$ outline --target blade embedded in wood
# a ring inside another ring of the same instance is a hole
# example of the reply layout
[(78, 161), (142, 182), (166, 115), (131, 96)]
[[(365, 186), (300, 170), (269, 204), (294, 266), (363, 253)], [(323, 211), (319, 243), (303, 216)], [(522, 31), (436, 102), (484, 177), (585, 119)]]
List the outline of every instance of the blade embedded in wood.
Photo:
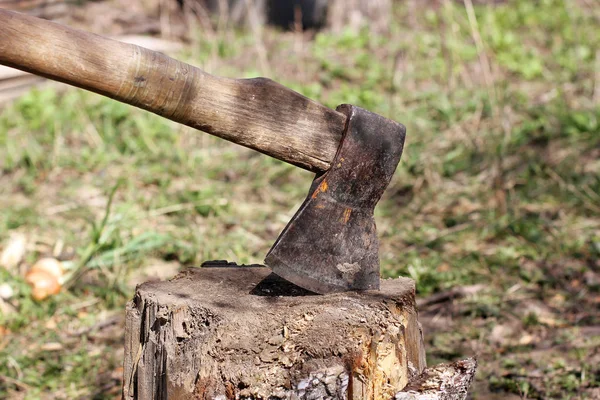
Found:
[(380, 280), (378, 242), (373, 212), (376, 205), (391, 179), (401, 157), (405, 138), (405, 126), (355, 106), (343, 105), (337, 108), (348, 116), (348, 122), (340, 147), (330, 170), (315, 179), (305, 201), (275, 243), (265, 258), (265, 262), (275, 273), (299, 286), (317, 293), (378, 289)]

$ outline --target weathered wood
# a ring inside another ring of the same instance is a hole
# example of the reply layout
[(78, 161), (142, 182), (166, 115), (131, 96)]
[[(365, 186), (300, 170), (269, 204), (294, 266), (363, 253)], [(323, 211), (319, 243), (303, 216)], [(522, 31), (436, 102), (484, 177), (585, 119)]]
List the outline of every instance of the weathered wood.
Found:
[(380, 292), (340, 293), (321, 296), (309, 295), (301, 289), (270, 275), (270, 270), (264, 267), (226, 267), (190, 269), (168, 282), (148, 283), (138, 286), (134, 299), (127, 306), (124, 373), (124, 399), (318, 399), (390, 399), (425, 368), (423, 342), (415, 308), (414, 281), (404, 278), (382, 281)]
[(197, 68), (164, 55), (138, 46), (123, 43), (96, 35), (72, 29), (63, 25), (0, 9), (0, 63), (12, 67), (86, 89), (144, 109), (175, 121), (201, 130), (309, 170), (322, 171), (327, 170), (337, 150), (345, 124), (345, 116), (268, 79), (263, 78), (245, 79), (230, 79), (213, 76)]
[[(0, 106), (21, 96), (30, 91), (32, 87), (41, 87), (52, 83), (64, 89), (69, 86), (47, 80), (42, 77), (19, 70), (0, 65)], [(146, 36), (130, 35), (115, 38), (121, 41), (138, 45), (149, 48), (155, 51), (169, 53), (180, 49), (181, 45), (176, 42)]]
[(394, 400), (463, 400), (467, 398), (469, 388), (475, 376), (477, 365), (477, 361), (472, 358), (448, 364), (441, 364), (431, 368), (428, 368), (419, 375), (411, 380), (407, 386), (394, 397)]

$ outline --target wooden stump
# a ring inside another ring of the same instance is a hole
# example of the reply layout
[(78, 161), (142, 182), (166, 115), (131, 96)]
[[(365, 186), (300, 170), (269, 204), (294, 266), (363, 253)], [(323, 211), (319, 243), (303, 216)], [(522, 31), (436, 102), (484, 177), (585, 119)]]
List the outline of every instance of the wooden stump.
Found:
[(135, 297), (127, 306), (123, 399), (362, 399), (390, 399), (414, 377), (419, 376), (426, 367), (422, 336), (415, 307), (414, 281), (404, 278), (383, 281), (379, 292), (343, 293), (319, 296), (311, 294), (276, 277), (265, 267), (225, 266), (193, 269), (183, 272), (170, 281), (146, 283), (138, 286)]

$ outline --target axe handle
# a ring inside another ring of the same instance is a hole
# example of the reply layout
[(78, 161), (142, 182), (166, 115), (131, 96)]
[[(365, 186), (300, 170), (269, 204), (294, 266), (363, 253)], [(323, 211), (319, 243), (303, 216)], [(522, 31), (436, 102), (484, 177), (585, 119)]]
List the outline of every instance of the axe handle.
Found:
[(327, 170), (336, 153), (344, 128), (346, 116), (315, 102), (267, 78), (231, 79), (214, 76), (190, 65), (141, 47), (113, 40), (26, 15), (0, 9), (0, 63), (15, 68), (95, 92), (155, 113), (164, 117), (258, 151), (308, 170), (317, 172)]

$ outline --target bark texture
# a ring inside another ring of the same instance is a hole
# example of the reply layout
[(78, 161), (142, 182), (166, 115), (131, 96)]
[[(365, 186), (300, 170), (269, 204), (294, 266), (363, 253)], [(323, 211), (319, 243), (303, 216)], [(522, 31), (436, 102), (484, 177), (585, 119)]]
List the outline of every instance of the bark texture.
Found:
[(313, 295), (270, 274), (270, 270), (262, 266), (244, 267), (217, 264), (216, 266), (188, 270), (167, 282), (146, 283), (138, 287), (134, 298), (127, 306), (126, 338), (124, 372), (124, 399), (137, 399), (390, 399), (426, 368), (421, 329), (416, 318), (414, 281), (404, 278), (382, 281), (379, 292), (341, 293), (319, 296)]
[(472, 358), (448, 364), (441, 364), (431, 368), (428, 368), (418, 376), (412, 379), (407, 386), (400, 392), (396, 394), (395, 400), (463, 400), (467, 398), (468, 390), (474, 378), (477, 366), (477, 361)]

